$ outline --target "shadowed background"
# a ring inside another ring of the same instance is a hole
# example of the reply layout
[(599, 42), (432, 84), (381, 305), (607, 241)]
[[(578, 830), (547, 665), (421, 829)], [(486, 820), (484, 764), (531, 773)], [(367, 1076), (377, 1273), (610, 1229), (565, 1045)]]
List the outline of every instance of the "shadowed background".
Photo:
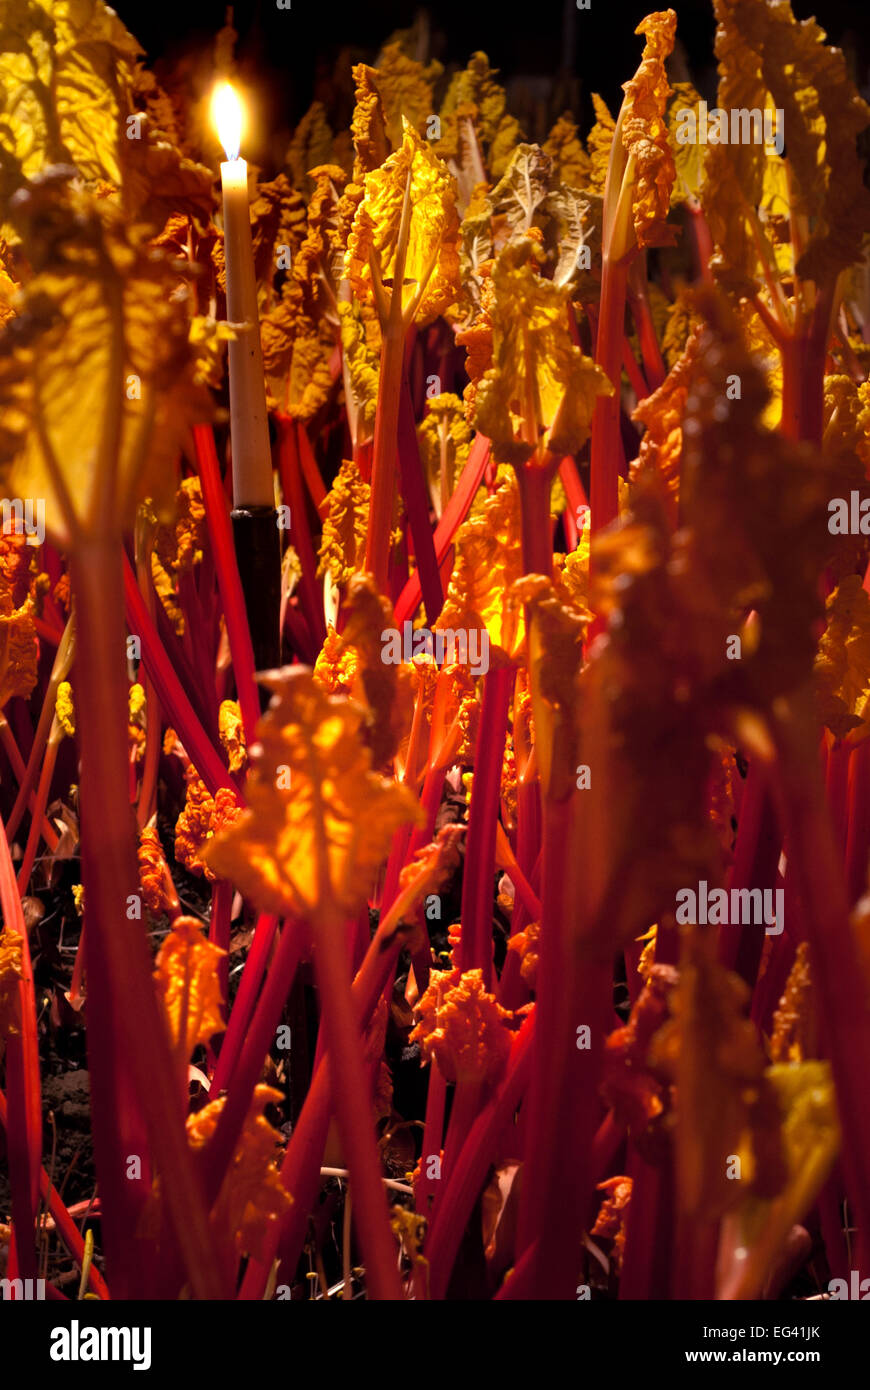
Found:
[[(621, 99), (621, 84), (634, 74), (644, 43), (632, 33), (645, 14), (664, 5), (648, 0), (591, 0), (590, 10), (577, 10), (575, 0), (531, 0), (520, 8), (484, 0), (441, 0), (430, 8), (402, 0), (380, 0), (370, 5), (357, 0), (290, 0), (291, 9), (279, 10), (275, 0), (253, 0), (233, 7), (239, 75), (255, 101), (246, 146), (247, 157), (267, 168), (280, 166), (289, 133), (314, 99), (324, 102), (333, 130), (348, 128), (352, 113), (350, 68), (356, 61), (374, 62), (384, 41), (397, 30), (412, 30), (415, 56), (425, 62), (436, 58), (448, 72), (464, 65), (473, 51), (484, 50), (508, 89), (508, 105), (531, 140), (543, 140), (555, 118), (570, 109), (585, 135), (593, 121), (591, 91), (599, 91), (615, 114)], [(144, 48), (161, 81), (170, 70), (184, 75), (193, 93), (202, 97), (214, 78), (214, 39), (225, 23), (226, 7), (222, 0), (186, 0), (177, 6), (144, 6), (134, 0), (117, 0), (114, 7)], [(866, 0), (792, 0), (793, 12), (802, 19), (814, 14), (832, 42), (845, 49), (854, 80), (865, 97), (870, 98), (870, 25)], [(711, 0), (673, 0), (678, 16), (677, 44), (670, 68), (674, 78), (690, 76), (707, 100), (715, 99), (714, 22)]]

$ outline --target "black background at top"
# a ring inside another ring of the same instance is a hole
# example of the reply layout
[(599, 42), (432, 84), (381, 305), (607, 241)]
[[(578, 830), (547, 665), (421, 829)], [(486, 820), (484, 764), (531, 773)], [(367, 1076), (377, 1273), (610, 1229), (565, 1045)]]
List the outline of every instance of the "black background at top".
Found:
[[(591, 0), (590, 10), (578, 11), (574, 0), (506, 0), (434, 0), (428, 7), (432, 37), (430, 54), (446, 65), (464, 66), (473, 50), (482, 49), (502, 72), (502, 78), (576, 76), (579, 80), (570, 103), (584, 133), (592, 123), (591, 90), (599, 91), (614, 111), (619, 106), (621, 84), (634, 73), (642, 48), (643, 38), (633, 36), (638, 21), (656, 5), (656, 0)], [(245, 82), (256, 84), (263, 122), (273, 131), (287, 131), (295, 125), (331, 72), (341, 48), (350, 46), (355, 61), (374, 61), (381, 44), (393, 30), (410, 26), (420, 6), (412, 0), (291, 0), (291, 10), (278, 10), (276, 0), (244, 0), (234, 6), (234, 24), (240, 35), (236, 53)], [(177, 5), (115, 0), (114, 8), (160, 70), (161, 61), (207, 61), (214, 37), (223, 24), (226, 7), (222, 0), (180, 0)], [(859, 89), (870, 98), (870, 4), (865, 0), (791, 0), (798, 19), (814, 14), (832, 42), (845, 47)], [(715, 98), (714, 20), (711, 0), (672, 0), (678, 15), (678, 35), (694, 83), (708, 100)]]

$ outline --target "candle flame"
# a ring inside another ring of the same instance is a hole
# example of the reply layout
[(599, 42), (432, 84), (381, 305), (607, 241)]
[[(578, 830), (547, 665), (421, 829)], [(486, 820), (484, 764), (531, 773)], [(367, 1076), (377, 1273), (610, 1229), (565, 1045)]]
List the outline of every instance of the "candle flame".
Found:
[(228, 160), (239, 159), (242, 119), (242, 106), (238, 95), (229, 83), (223, 83), (215, 89), (212, 99), (212, 117), (216, 127), (219, 139), (224, 148)]

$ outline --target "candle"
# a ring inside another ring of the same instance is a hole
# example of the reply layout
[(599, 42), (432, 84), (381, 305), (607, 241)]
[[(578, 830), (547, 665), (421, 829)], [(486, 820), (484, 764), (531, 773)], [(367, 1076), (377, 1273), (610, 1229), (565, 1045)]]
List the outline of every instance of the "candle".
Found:
[(227, 316), (237, 336), (228, 343), (228, 353), (233, 494), (235, 508), (274, 506), (274, 496), (264, 377), (259, 331), (256, 285), (248, 198), (246, 161), (239, 157), (242, 113), (239, 98), (228, 83), (216, 88), (211, 110), (227, 159), (221, 166), (226, 282)]

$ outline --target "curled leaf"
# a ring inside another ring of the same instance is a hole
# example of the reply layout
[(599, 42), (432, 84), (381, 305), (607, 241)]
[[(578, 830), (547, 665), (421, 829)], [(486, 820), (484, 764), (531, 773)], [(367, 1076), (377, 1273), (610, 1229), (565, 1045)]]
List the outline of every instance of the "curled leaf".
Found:
[(483, 504), (479, 515), (469, 517), (458, 530), (456, 537), (456, 557), (445, 603), (436, 625), (437, 630), (474, 629), (487, 633), (490, 647), (508, 656), (513, 655), (522, 641), (524, 622), (522, 611), (512, 600), (510, 588), (522, 573), (519, 492), (515, 477), (509, 476)]
[(219, 715), (219, 733), (221, 741), (228, 755), (230, 772), (237, 773), (244, 768), (246, 761), (246, 747), (244, 730), (239, 703), (234, 700), (223, 700), (220, 706)]
[(227, 953), (208, 941), (198, 921), (192, 917), (180, 916), (174, 920), (157, 956), (154, 977), (159, 997), (165, 1013), (174, 1050), (188, 1060), (196, 1046), (224, 1030), (218, 963)]
[(666, 223), (676, 171), (668, 138), (665, 114), (667, 99), (671, 91), (665, 71), (665, 60), (672, 52), (677, 20), (676, 13), (671, 9), (651, 14), (641, 21), (635, 32), (645, 36), (645, 45), (640, 66), (632, 79), (624, 85), (625, 98), (620, 119), (621, 142), (627, 161), (623, 183), (631, 186), (634, 233), (638, 246), (671, 245), (675, 239), (675, 232)]
[(328, 573), (337, 587), (346, 584), (352, 575), (361, 568), (365, 551), (370, 491), (370, 485), (362, 480), (354, 460), (344, 460), (327, 498), (328, 511), (324, 523), (319, 555), (318, 575)]
[(170, 294), (179, 274), (164, 255), (131, 238), (119, 214), (105, 202), (96, 202), (67, 185), (67, 174), (54, 174), (14, 200), (14, 213), (35, 272), (19, 296), (19, 314), (0, 335), (0, 401), (7, 415), (0, 450), (4, 482), (14, 495), (44, 499), (46, 532), (67, 549), (73, 536), (111, 527), (121, 530), (132, 520), (137, 500), (149, 495), (162, 510), (167, 504), (182, 443), (192, 420), (208, 417), (207, 397), (194, 385), (187, 310), (182, 299)]
[(403, 314), (412, 313), (419, 324), (429, 323), (453, 303), (459, 291), (459, 223), (455, 202), (455, 185), (445, 165), (406, 120), (401, 144), (382, 166), (365, 176), (365, 195), (356, 212), (348, 239), (346, 273), (357, 297), (364, 303), (374, 302), (372, 265), (381, 284), (392, 285), (406, 190), (408, 185), (411, 213), (403, 286), (391, 286), (402, 298)]
[(23, 978), (23, 945), (21, 935), (5, 926), (0, 932), (0, 1039), (19, 1035), (21, 1026), (21, 995), (19, 986)]
[(271, 705), (258, 726), (258, 744), (250, 751), (251, 765), (246, 785), (247, 808), (233, 825), (218, 834), (203, 852), (204, 861), (215, 872), (230, 878), (263, 911), (323, 919), (334, 913), (351, 916), (365, 900), (396, 828), (418, 817), (417, 801), (408, 790), (373, 773), (371, 754), (361, 738), (363, 711), (343, 697), (327, 697), (307, 669), (289, 668), (263, 681), (274, 693)]
[(826, 601), (827, 626), (820, 640), (814, 666), (814, 673), (820, 717), (837, 739), (845, 739), (851, 744), (861, 741), (870, 733), (868, 714), (870, 710), (870, 600), (859, 575), (846, 575)]
[(493, 337), (493, 364), (477, 387), (475, 424), (492, 441), (495, 460), (519, 464), (546, 450), (559, 456), (577, 451), (587, 441), (597, 396), (611, 394), (613, 389), (605, 374), (572, 342), (567, 321), (568, 290), (541, 278), (536, 265), (533, 241), (527, 239), (508, 245), (493, 265), (494, 302), (490, 311)]
[(430, 1061), (435, 1059), (446, 1080), (453, 1082), (465, 1080), (497, 1083), (505, 1066), (510, 1049), (510, 1035), (504, 1023), (511, 1016), (483, 986), (482, 973), (479, 969), (460, 973), (458, 969), (448, 972), (432, 971), (429, 985), (418, 1005), (419, 1021), (410, 1036), (410, 1042), (419, 1042)]
[[(281, 1103), (283, 1094), (275, 1088), (260, 1084), (255, 1087), (250, 1107), (212, 1215), (213, 1222), (233, 1241), (237, 1254), (268, 1260), (266, 1253), (270, 1230), (287, 1212), (293, 1200), (282, 1184), (276, 1161), (281, 1137), (262, 1113), (267, 1105)], [(188, 1142), (193, 1150), (205, 1149), (215, 1133), (225, 1099), (221, 1096), (187, 1119)]]

